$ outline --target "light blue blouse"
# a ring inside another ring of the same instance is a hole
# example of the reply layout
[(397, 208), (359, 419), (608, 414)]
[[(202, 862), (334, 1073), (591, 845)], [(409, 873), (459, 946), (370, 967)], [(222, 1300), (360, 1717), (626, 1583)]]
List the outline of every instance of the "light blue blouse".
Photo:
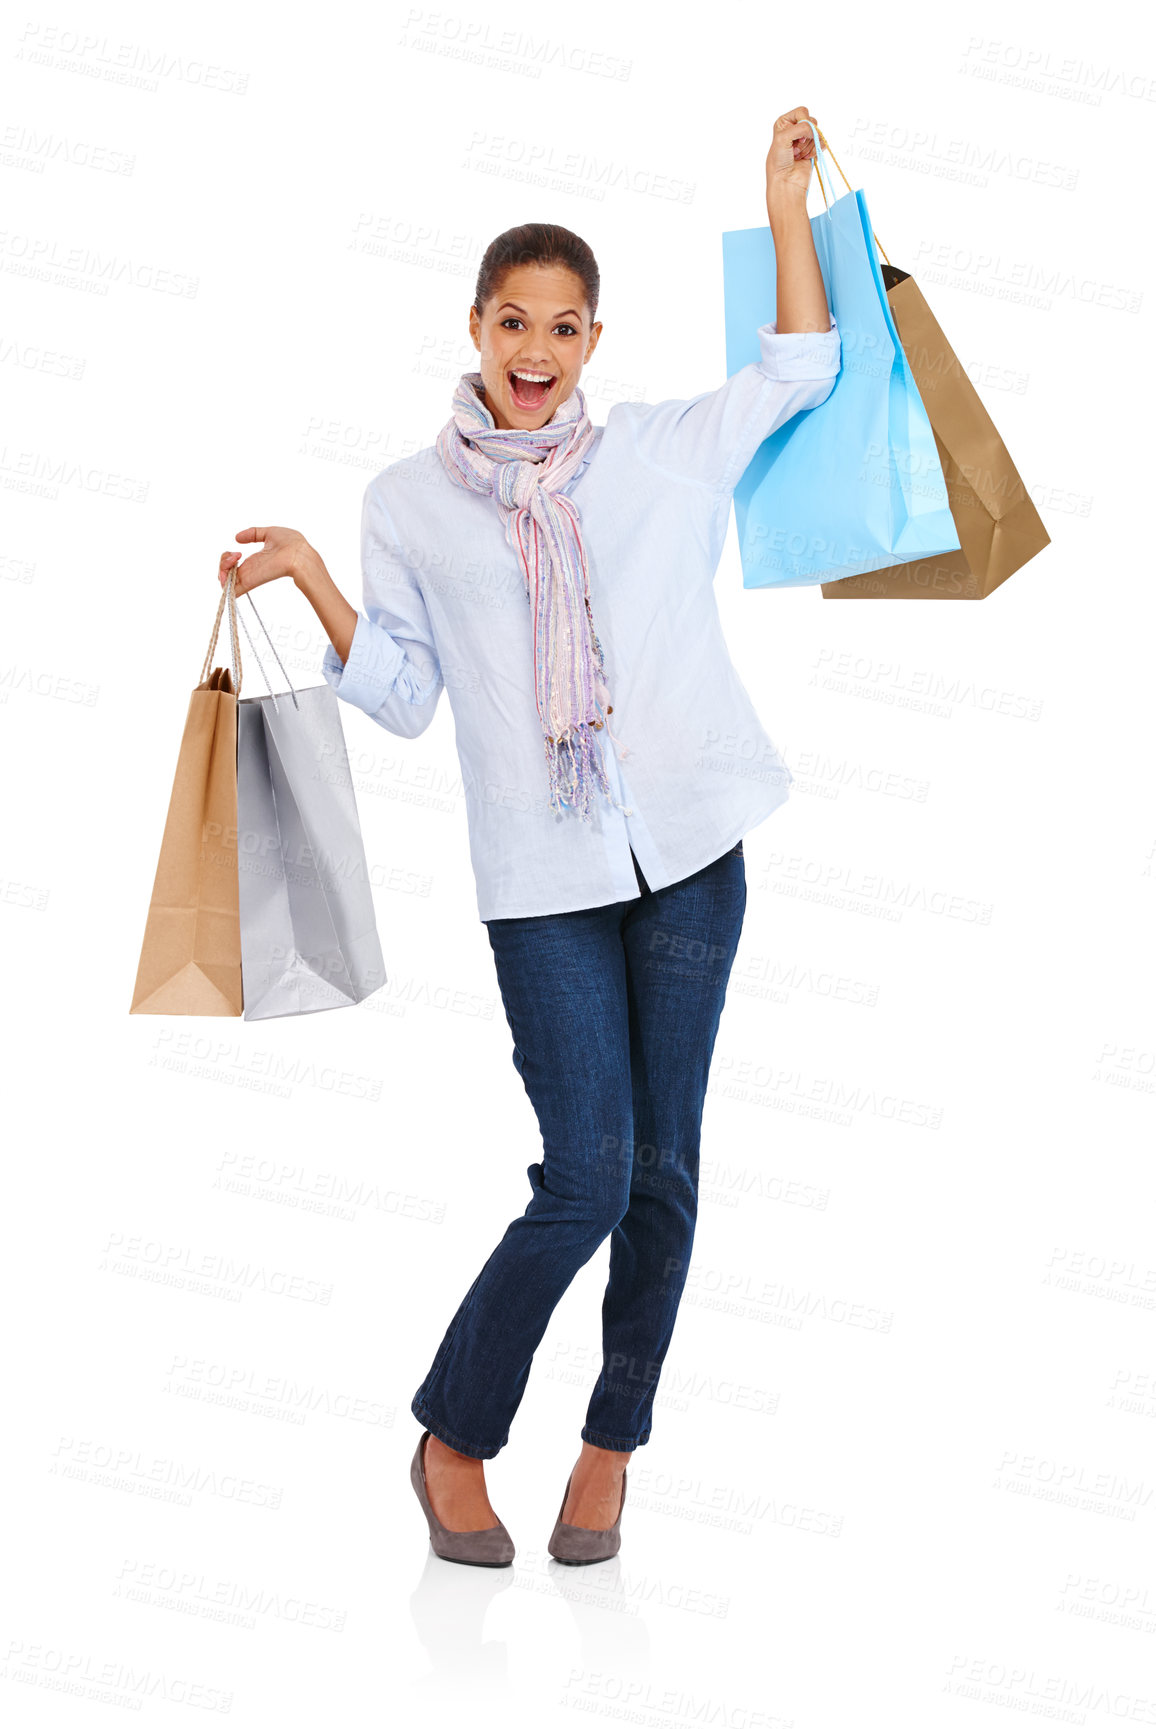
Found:
[(494, 501), (453, 484), (432, 445), (387, 466), (365, 489), (362, 517), (363, 612), (345, 666), (329, 644), (321, 671), (339, 695), (391, 732), (412, 739), (431, 725), (444, 686), (452, 712), (466, 800), (470, 848), (481, 920), (559, 913), (633, 899), (639, 895), (631, 848), (652, 890), (677, 882), (716, 859), (786, 800), (793, 777), (763, 728), (726, 648), (712, 583), (726, 538), (733, 489), (762, 441), (789, 418), (826, 400), (840, 367), (841, 340), (834, 320), (828, 332), (779, 334), (773, 322), (758, 329), (761, 359), (738, 370), (719, 387), (686, 400), (615, 403), (566, 489), (578, 507), (587, 555), (591, 611), (603, 648), (616, 746), (603, 730), (596, 733), (618, 809), (595, 791), (590, 822), (549, 808), (542, 728), (535, 702), (529, 605), (521, 570)]

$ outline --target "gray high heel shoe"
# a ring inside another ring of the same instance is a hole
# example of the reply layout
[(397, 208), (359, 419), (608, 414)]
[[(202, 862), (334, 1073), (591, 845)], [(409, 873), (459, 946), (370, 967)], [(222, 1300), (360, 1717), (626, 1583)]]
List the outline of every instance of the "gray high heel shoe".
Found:
[(627, 1471), (624, 1467), (619, 1514), (613, 1525), (604, 1529), (588, 1528), (564, 1523), (561, 1516), (566, 1506), (572, 1476), (568, 1479), (561, 1506), (548, 1546), (548, 1551), (553, 1558), (567, 1564), (588, 1564), (610, 1558), (619, 1552), (621, 1541), (620, 1524), (625, 1499)]
[(429, 1498), (424, 1466), (424, 1449), (430, 1433), (427, 1429), (420, 1438), (410, 1467), (410, 1479), (427, 1520), (431, 1545), (436, 1555), (445, 1560), (479, 1566), (502, 1567), (511, 1565), (515, 1552), (514, 1544), (505, 1526), (499, 1521), (495, 1526), (469, 1531), (453, 1531), (444, 1526), (433, 1511)]

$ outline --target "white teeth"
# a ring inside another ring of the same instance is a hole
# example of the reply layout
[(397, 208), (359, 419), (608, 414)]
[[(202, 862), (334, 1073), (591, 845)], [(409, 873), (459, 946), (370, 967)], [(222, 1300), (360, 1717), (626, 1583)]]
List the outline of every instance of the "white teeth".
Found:
[(529, 372), (520, 371), (515, 369), (513, 372), (514, 377), (525, 379), (532, 382), (545, 383), (550, 382), (553, 375), (538, 374)]

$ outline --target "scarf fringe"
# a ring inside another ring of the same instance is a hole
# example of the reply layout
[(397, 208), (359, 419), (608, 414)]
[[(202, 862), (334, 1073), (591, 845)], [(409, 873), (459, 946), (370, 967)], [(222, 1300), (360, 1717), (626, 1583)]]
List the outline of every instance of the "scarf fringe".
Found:
[(546, 738), (544, 742), (547, 767), (550, 809), (558, 814), (564, 804), (574, 809), (581, 820), (591, 821), (592, 781), (614, 807), (626, 815), (634, 814), (632, 808), (623, 806), (612, 794), (606, 774), (605, 766), (591, 723), (585, 723), (561, 739)]

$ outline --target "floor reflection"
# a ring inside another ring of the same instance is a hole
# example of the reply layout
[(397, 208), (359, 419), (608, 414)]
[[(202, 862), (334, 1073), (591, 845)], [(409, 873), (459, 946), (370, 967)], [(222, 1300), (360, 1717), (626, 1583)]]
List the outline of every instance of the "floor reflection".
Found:
[(485, 1639), (485, 1619), (493, 1599), (516, 1586), (516, 1567), (493, 1568), (474, 1566), (442, 1560), (427, 1546), (427, 1561), (410, 1599), (415, 1630), (430, 1660), (431, 1679), (466, 1686), (500, 1687), (509, 1680), (508, 1648), (505, 1641)]
[(520, 1665), (515, 1655), (513, 1678), (507, 1640), (486, 1637), (486, 1616), (494, 1600), (508, 1591), (533, 1592), (562, 1602), (572, 1620), (578, 1641), (559, 1629), (556, 1648), (561, 1682), (573, 1667), (584, 1671), (607, 1666), (618, 1674), (648, 1674), (650, 1659), (650, 1629), (630, 1596), (621, 1556), (577, 1568), (557, 1562), (543, 1549), (520, 1548), (512, 1568), (490, 1569), (443, 1561), (428, 1548), (426, 1563), (409, 1599), (414, 1625), (431, 1667), (425, 1682), (498, 1690), (516, 1678)]

